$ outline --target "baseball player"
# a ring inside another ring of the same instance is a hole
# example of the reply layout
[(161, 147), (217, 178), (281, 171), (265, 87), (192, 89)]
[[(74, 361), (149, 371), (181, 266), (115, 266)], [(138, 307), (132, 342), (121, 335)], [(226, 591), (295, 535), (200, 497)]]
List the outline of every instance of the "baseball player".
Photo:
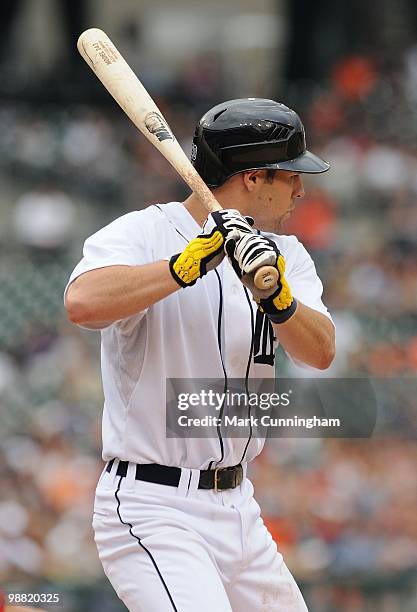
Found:
[[(271, 100), (249, 98), (225, 102), (208, 111), (198, 123), (193, 141), (192, 162), (225, 210), (208, 215), (194, 193), (183, 202), (159, 204), (122, 216), (86, 240), (82, 258), (69, 279), (64, 300), (70, 321), (101, 332), (102, 345), (101, 356), (105, 403), (103, 417), (103, 458), (106, 463), (97, 487), (93, 523), (95, 538), (103, 568), (119, 597), (131, 612), (231, 612), (301, 612), (307, 609), (302, 596), (277, 547), (263, 523), (250, 480), (246, 476), (247, 465), (261, 450), (265, 440), (254, 437), (249, 429), (247, 438), (227, 438), (218, 430), (217, 438), (166, 438), (166, 379), (216, 378), (226, 382), (231, 378), (274, 378), (274, 351), (279, 342), (294, 360), (324, 370), (332, 361), (336, 343), (333, 322), (321, 299), (322, 289), (313, 261), (296, 237), (281, 235), (281, 225), (304, 194), (301, 173), (320, 173), (329, 169), (328, 163), (306, 150), (304, 129), (298, 114), (284, 105)], [(254, 287), (253, 272), (263, 265), (273, 265), (279, 270), (279, 282), (270, 290), (261, 292)]]

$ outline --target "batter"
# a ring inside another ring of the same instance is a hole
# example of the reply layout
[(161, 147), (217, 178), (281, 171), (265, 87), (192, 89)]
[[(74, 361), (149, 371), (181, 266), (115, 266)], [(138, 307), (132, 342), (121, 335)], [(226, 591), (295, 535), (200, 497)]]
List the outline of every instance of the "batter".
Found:
[[(223, 102), (204, 115), (196, 127), (191, 158), (194, 165), (225, 210), (208, 215), (194, 193), (183, 202), (159, 204), (122, 216), (86, 240), (82, 258), (69, 279), (64, 300), (70, 321), (87, 328), (100, 330), (102, 342), (101, 359), (104, 394), (103, 431), (103, 458), (106, 463), (97, 487), (93, 523), (99, 555), (106, 575), (130, 612), (248, 612), (301, 612), (307, 609), (299, 589), (262, 520), (250, 480), (246, 476), (247, 465), (262, 449), (265, 440), (253, 437), (249, 428), (247, 438), (215, 437), (211, 438), (166, 438), (166, 379), (221, 378), (227, 387), (229, 378), (274, 378), (274, 352), (279, 343), (294, 360), (322, 370), (330, 366), (335, 350), (335, 328), (322, 299), (322, 285), (310, 256), (295, 236), (282, 236), (281, 229), (298, 199), (304, 195), (301, 173), (322, 173), (330, 164), (306, 150), (304, 128), (298, 115), (284, 105), (271, 100), (251, 98)], [(280, 275), (278, 286), (263, 293), (254, 287), (253, 272), (263, 265), (275, 265)]]

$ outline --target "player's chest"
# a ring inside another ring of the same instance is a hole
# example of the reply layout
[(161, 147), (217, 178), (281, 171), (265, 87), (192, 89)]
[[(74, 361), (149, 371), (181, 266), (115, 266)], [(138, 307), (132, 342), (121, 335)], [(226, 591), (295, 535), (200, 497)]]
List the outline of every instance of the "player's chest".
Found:
[(199, 345), (203, 354), (213, 342), (220, 347), (229, 375), (237, 377), (244, 376), (249, 364), (256, 365), (274, 366), (274, 354), (276, 346), (273, 329), (267, 318), (259, 312), (249, 290), (244, 287), (227, 261), (224, 261), (215, 272), (211, 272), (194, 286), (176, 294), (178, 300), (177, 307), (183, 322), (186, 322), (186, 332), (187, 340)]

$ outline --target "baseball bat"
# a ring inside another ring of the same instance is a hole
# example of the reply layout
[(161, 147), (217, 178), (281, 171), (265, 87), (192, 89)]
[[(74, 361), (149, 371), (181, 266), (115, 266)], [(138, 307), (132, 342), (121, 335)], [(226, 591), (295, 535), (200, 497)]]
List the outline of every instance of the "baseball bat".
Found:
[[(154, 145), (173, 167), (198, 197), (209, 212), (221, 210), (221, 206), (195, 169), (179, 144), (163, 115), (138, 78), (109, 38), (101, 29), (92, 28), (83, 32), (78, 39), (77, 46), (80, 54), (108, 91), (135, 125), (150, 142)], [(265, 266), (258, 269), (254, 275), (254, 282), (258, 289), (269, 289), (276, 285), (278, 278), (278, 270), (271, 266)]]

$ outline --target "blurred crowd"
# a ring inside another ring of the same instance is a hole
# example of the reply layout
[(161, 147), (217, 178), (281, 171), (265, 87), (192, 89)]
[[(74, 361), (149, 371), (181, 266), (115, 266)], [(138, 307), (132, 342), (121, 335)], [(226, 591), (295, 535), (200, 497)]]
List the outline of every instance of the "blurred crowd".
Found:
[[(116, 108), (75, 106), (65, 109), (5, 104), (0, 105), (1, 198), (0, 329), (0, 580), (41, 577), (88, 582), (101, 576), (90, 526), (94, 488), (100, 469), (100, 413), (102, 400), (97, 334), (79, 330), (65, 321), (61, 296), (70, 272), (80, 257), (83, 238), (117, 216), (149, 204), (183, 198), (187, 192), (167, 163), (129, 124)], [(372, 56), (349, 56), (335, 66), (326, 85), (296, 84), (279, 95), (305, 118), (308, 146), (333, 163), (329, 174), (305, 180), (307, 194), (285, 230), (298, 236), (312, 253), (325, 288), (324, 299), (336, 321), (338, 356), (328, 375), (388, 377), (414, 376), (417, 371), (417, 105), (417, 48), (407, 49), (395, 71)], [(417, 445), (405, 432), (387, 440), (273, 440), (251, 469), (257, 496), (272, 532), (295, 574), (307, 582), (377, 574), (388, 576), (417, 568)], [(187, 82), (179, 82), (175, 105), (167, 94), (157, 99), (184, 148), (189, 151), (194, 123), (207, 108), (190, 72)], [(316, 604), (321, 611), (341, 609), (334, 600)], [(365, 609), (359, 597), (347, 609), (357, 612)], [(294, 373), (294, 365), (283, 363), (283, 370)], [(321, 599), (317, 589), (311, 596)]]
[(254, 465), (253, 478), (256, 484), (257, 498), (263, 510), (268, 527), (282, 550), (288, 564), (300, 578), (308, 583), (321, 580), (325, 577), (346, 584), (352, 576), (360, 578), (362, 582), (378, 575), (386, 579), (397, 573), (415, 569), (417, 564), (417, 447), (414, 441), (394, 440), (328, 440), (324, 443), (318, 439), (305, 441), (287, 439), (271, 442)]

